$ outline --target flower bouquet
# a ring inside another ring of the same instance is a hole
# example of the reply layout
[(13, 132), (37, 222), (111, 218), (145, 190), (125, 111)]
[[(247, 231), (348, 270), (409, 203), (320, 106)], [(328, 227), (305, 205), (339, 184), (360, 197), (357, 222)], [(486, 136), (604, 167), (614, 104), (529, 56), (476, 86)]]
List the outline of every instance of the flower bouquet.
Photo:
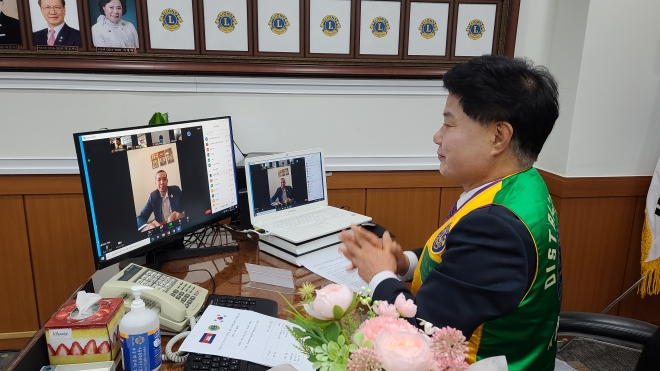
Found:
[(418, 329), (402, 317), (415, 318), (417, 307), (413, 302), (400, 294), (393, 305), (383, 301), (372, 302), (368, 291), (355, 294), (348, 286), (340, 284), (331, 284), (318, 290), (311, 284), (307, 283), (300, 290), (302, 311), (287, 301), (291, 308), (289, 312), (293, 317), (288, 320), (295, 325), (287, 327), (298, 343), (296, 347), (312, 361), (314, 369), (324, 371), (367, 371), (376, 370), (399, 371), (456, 371), (468, 369), (466, 340), (461, 331), (448, 327), (439, 329), (425, 321), (419, 320), (423, 330)]

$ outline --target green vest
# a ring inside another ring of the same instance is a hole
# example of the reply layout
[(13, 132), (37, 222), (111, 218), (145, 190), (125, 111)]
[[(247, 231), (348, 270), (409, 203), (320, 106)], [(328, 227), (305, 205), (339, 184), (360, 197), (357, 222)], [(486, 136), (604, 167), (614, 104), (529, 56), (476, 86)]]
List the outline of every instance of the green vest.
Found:
[(554, 370), (554, 361), (556, 354), (556, 333), (561, 301), (562, 286), (558, 223), (557, 214), (545, 183), (536, 169), (532, 168), (527, 170), (508, 176), (490, 185), (469, 200), (429, 238), (420, 257), (413, 280), (412, 290), (415, 294), (430, 271), (438, 266), (442, 261), (446, 239), (454, 225), (464, 216), (473, 210), (488, 205), (501, 205), (512, 211), (525, 225), (533, 238), (537, 253), (537, 262), (534, 279), (530, 288), (512, 315), (484, 322), (476, 329), (468, 341), (469, 352), (467, 362), (473, 363), (484, 358), (502, 355), (506, 356), (509, 370), (530, 370), (535, 371)]

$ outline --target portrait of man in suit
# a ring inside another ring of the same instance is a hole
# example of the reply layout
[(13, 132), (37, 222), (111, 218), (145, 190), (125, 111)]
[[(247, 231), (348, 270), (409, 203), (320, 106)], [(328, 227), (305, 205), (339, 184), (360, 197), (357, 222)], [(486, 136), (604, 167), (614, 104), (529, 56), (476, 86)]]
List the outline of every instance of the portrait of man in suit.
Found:
[[(163, 170), (159, 170), (155, 176), (155, 181), (156, 189), (150, 195), (145, 205), (137, 217), (137, 224), (140, 231), (146, 231), (185, 217), (185, 212), (183, 207), (182, 192), (181, 188), (177, 186), (168, 186), (168, 182), (167, 173)], [(152, 221), (148, 221), (153, 212), (154, 218)]]
[(7, 45), (14, 45), (21, 44), (21, 39), (20, 24), (18, 19), (11, 17), (6, 14), (4, 10), (5, 4), (5, 0), (0, 0), (0, 44)]
[(65, 0), (38, 0), (38, 5), (47, 24), (47, 27), (33, 33), (33, 41), (34, 45), (65, 46), (81, 46), (82, 44), (80, 31), (67, 25), (65, 22), (66, 9)]
[(287, 186), (285, 178), (280, 178), (280, 186), (273, 195), (270, 200), (273, 206), (277, 205), (281, 205), (288, 204), (293, 202), (293, 190), (291, 186)]

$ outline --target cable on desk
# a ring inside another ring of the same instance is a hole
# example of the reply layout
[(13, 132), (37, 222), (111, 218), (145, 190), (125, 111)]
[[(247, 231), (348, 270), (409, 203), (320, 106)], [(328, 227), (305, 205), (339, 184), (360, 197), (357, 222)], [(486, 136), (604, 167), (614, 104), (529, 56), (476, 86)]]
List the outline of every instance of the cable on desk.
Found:
[(271, 235), (271, 233), (267, 231), (262, 230), (260, 231), (254, 229), (250, 229), (244, 230), (235, 229), (231, 226), (224, 226), (225, 229), (228, 229), (234, 232), (247, 234), (245, 235), (250, 239), (254, 238), (250, 235), (250, 233), (254, 233), (261, 236)]
[(175, 352), (172, 351), (173, 346), (180, 340), (186, 338), (190, 334), (196, 323), (195, 316), (190, 316), (192, 317), (188, 317), (190, 324), (190, 330), (186, 331), (174, 336), (168, 343), (165, 350), (165, 354), (163, 354), (161, 358), (165, 361), (170, 360), (176, 363), (185, 363), (188, 357), (188, 353), (180, 350)]

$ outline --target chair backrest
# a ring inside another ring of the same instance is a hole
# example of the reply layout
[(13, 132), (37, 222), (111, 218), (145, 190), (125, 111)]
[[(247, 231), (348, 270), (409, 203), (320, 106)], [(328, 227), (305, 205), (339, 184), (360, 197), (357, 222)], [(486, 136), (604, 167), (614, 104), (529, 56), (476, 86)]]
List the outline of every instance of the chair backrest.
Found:
[(655, 371), (660, 370), (660, 328), (658, 328), (648, 340), (644, 345), (636, 366), (635, 371)]

